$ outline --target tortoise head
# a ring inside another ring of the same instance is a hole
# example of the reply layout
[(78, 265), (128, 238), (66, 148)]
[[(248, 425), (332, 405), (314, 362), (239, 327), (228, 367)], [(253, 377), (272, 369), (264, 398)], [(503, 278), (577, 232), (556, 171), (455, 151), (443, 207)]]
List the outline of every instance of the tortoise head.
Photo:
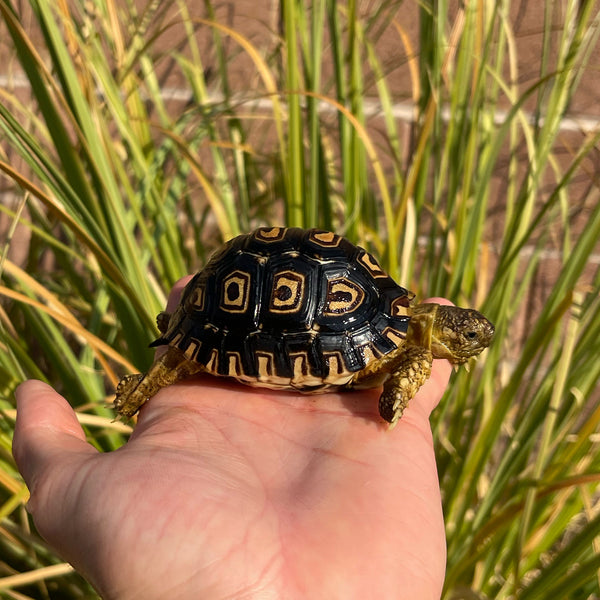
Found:
[[(493, 338), (494, 332), (494, 327), (492, 323), (476, 310), (436, 304), (421, 304), (414, 307), (411, 322), (415, 321), (415, 327), (420, 320), (422, 325), (417, 327), (417, 340), (420, 335), (421, 343), (425, 342), (425, 331), (430, 341), (430, 347), (434, 358), (445, 358), (455, 365), (461, 365), (465, 363), (472, 357), (476, 356), (489, 346)], [(423, 327), (426, 322), (427, 326)]]

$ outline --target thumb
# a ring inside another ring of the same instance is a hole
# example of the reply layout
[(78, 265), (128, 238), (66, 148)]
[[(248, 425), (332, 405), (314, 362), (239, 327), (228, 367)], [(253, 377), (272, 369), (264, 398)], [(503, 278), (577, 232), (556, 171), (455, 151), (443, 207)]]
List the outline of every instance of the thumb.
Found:
[(86, 442), (84, 433), (72, 409), (65, 399), (42, 381), (30, 380), (20, 385), (15, 392), (17, 403), (17, 416), (13, 441), (13, 455), (20, 471), (33, 496), (36, 484), (41, 477), (52, 477), (52, 473), (63, 465), (65, 457), (95, 454), (96, 450)]

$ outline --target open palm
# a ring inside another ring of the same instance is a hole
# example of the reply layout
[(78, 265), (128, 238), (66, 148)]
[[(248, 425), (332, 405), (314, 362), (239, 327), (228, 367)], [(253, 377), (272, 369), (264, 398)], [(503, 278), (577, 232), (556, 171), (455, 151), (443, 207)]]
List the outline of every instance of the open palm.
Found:
[(435, 361), (432, 376), (409, 406), (396, 428), (390, 432), (376, 413), (379, 390), (311, 396), (252, 389), (205, 376), (163, 389), (143, 408), (130, 442), (115, 452), (101, 454), (88, 444), (70, 405), (47, 385), (29, 380), (17, 390), (18, 415), (14, 441), (14, 455), (31, 492), (30, 509), (40, 533), (108, 599), (200, 598), (313, 599), (384, 598), (422, 600), (439, 598), (445, 569), (445, 542), (438, 482), (428, 416), (441, 397), (451, 371), (447, 361)]
[(143, 410), (130, 442), (117, 451), (101, 455), (88, 444), (69, 405), (44, 383), (31, 381), (19, 387), (15, 456), (31, 491), (30, 509), (41, 534), (107, 598), (439, 598), (445, 561), (443, 525), (428, 413), (442, 393), (448, 368), (439, 360), (434, 375), (411, 404), (395, 430), (387, 432), (376, 414), (377, 392), (323, 395), (311, 398), (229, 387), (209, 378), (173, 386), (160, 392)]

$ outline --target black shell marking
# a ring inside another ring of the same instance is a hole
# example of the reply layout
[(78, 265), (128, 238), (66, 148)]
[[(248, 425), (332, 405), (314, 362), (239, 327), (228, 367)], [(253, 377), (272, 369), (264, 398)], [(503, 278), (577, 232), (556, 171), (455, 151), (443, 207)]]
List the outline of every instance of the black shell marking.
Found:
[(184, 351), (187, 357), (203, 365), (208, 372), (270, 387), (316, 390), (332, 385), (343, 385), (370, 362), (395, 349), (404, 339), (409, 321), (408, 310), (411, 294), (392, 280), (371, 255), (342, 237), (326, 231), (294, 228), (261, 228), (250, 234), (241, 235), (229, 241), (213, 255), (203, 270), (192, 278), (184, 290), (180, 305), (171, 318), (168, 331), (152, 345), (168, 344)]

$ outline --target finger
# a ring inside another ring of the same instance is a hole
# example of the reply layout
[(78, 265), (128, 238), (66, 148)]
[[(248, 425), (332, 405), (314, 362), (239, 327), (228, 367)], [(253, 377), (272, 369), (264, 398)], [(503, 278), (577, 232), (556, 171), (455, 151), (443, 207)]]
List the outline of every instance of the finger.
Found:
[(455, 306), (452, 302), (445, 298), (441, 297), (432, 297), (425, 300), (424, 299), (424, 303), (433, 303), (442, 305)]
[[(167, 305), (165, 309), (166, 313), (171, 314), (176, 310), (182, 295), (184, 289), (188, 282), (192, 279), (193, 275), (188, 275), (178, 280), (172, 288), (168, 296)], [(154, 358), (155, 361), (165, 354), (167, 350), (167, 346), (159, 346), (156, 350)]]
[(189, 281), (192, 279), (193, 275), (188, 275), (178, 280), (174, 285), (169, 295), (167, 303), (166, 312), (172, 313), (176, 308), (180, 300), (183, 290)]
[(31, 491), (36, 480), (50, 468), (57, 464), (57, 458), (68, 453), (83, 452), (87, 454), (97, 452), (85, 441), (85, 435), (72, 409), (65, 399), (42, 381), (31, 380), (23, 383), (16, 389), (17, 415), (13, 444), (13, 454), (18, 467)]

